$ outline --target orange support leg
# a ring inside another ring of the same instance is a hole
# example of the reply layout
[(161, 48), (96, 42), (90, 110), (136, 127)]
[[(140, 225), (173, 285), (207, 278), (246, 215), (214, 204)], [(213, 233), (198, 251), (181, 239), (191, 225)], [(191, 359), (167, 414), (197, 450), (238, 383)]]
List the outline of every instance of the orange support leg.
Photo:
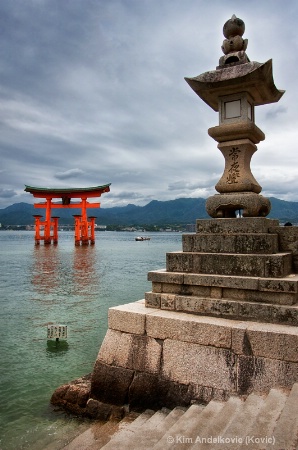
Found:
[(82, 209), (81, 229), (81, 239), (82, 245), (87, 245), (89, 244), (88, 235), (88, 228), (87, 209), (87, 200), (86, 198), (82, 198), (82, 205), (81, 203)]
[(51, 244), (51, 197), (47, 197), (46, 202), (47, 200), (46, 209), (45, 225), (44, 230), (44, 244)]
[(58, 244), (58, 223), (59, 217), (57, 216), (53, 217), (52, 216), (53, 222), (52, 221), (53, 228), (53, 244)]
[(76, 246), (80, 245), (81, 239), (81, 215), (74, 215), (75, 221), (75, 244)]
[(89, 238), (90, 240), (90, 244), (93, 245), (95, 244), (95, 221), (96, 217), (95, 216), (91, 216), (89, 217), (90, 221), (89, 223), (90, 225), (90, 234)]
[(39, 245), (40, 243), (41, 236), (40, 235), (40, 224), (42, 215), (35, 215), (33, 216), (35, 219), (35, 245)]

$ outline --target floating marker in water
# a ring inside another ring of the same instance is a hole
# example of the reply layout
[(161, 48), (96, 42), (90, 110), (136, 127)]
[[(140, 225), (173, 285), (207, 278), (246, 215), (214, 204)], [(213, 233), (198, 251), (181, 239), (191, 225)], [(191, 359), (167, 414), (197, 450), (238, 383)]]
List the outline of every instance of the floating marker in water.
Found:
[(60, 339), (58, 338), (66, 339), (67, 337), (67, 325), (57, 324), (52, 324), (47, 326), (47, 338), (49, 339), (53, 338)]

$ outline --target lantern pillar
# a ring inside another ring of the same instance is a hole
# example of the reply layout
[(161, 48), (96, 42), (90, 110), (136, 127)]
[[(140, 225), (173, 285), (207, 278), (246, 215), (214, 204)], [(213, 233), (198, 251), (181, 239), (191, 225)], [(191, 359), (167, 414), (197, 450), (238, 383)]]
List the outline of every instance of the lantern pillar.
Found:
[(224, 24), (223, 31), (225, 39), (222, 46), (223, 54), (216, 69), (202, 74), (193, 78), (184, 78), (197, 95), (214, 110), (219, 112), (219, 125), (208, 129), (208, 133), (218, 143), (218, 147), (225, 159), (225, 166), (223, 174), (215, 187), (218, 193), (208, 198), (206, 202), (207, 213), (214, 218), (237, 218), (237, 213), (244, 217), (265, 217), (269, 214), (271, 207), (270, 200), (260, 195), (262, 188), (251, 173), (250, 164), (251, 159), (257, 148), (256, 144), (265, 139), (264, 133), (254, 123), (254, 111), (256, 106), (267, 104), (279, 101), (284, 92), (277, 89), (273, 81), (272, 66), (272, 59), (263, 64), (248, 59), (246, 52), (248, 41), (242, 38), (245, 30), (245, 23), (234, 15)]

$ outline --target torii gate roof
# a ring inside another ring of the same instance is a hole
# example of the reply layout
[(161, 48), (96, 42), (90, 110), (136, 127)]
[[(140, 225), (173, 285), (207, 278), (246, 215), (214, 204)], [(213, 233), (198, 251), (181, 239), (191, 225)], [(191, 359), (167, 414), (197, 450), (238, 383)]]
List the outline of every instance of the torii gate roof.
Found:
[(81, 188), (56, 188), (36, 187), (25, 185), (24, 191), (29, 192), (35, 196), (38, 196), (38, 193), (42, 197), (53, 194), (53, 196), (58, 196), (58, 197), (62, 196), (62, 197), (75, 195), (78, 196), (81, 194), (93, 196), (99, 196), (105, 192), (109, 192), (111, 183), (105, 185)]
[(99, 186), (80, 188), (52, 188), (40, 187), (36, 187), (25, 185), (25, 187), (24, 191), (32, 193), (38, 192), (45, 193), (61, 193), (66, 194), (64, 193), (69, 193), (69, 194), (73, 192), (78, 193), (83, 192), (83, 193), (96, 191), (107, 192), (109, 191), (109, 187), (111, 183), (105, 185)]

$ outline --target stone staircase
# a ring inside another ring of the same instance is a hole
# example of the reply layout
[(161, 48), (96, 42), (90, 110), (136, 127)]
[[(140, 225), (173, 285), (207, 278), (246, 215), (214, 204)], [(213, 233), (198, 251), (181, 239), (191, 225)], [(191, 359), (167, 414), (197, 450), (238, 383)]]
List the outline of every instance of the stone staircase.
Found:
[(195, 404), (187, 408), (177, 407), (170, 411), (164, 407), (157, 411), (147, 410), (131, 421), (132, 417), (123, 419), (120, 423), (107, 423), (103, 425), (94, 425), (79, 436), (66, 446), (64, 450), (152, 450), (217, 449), (224, 450), (240, 449), (255, 450), (260, 449), (293, 450), (298, 449), (298, 382), (289, 390), (271, 389), (268, 395), (252, 393), (244, 400), (238, 397), (230, 397), (226, 402), (210, 401), (206, 406)]
[(238, 319), (298, 326), (298, 269), (297, 265), (298, 243), (298, 227), (280, 227), (277, 220), (263, 218), (243, 218), (237, 219), (197, 220), (197, 234), (182, 235), (182, 251), (166, 253), (166, 270), (148, 272), (148, 280), (152, 282), (152, 291), (145, 294), (146, 306), (148, 307), (237, 320)]

